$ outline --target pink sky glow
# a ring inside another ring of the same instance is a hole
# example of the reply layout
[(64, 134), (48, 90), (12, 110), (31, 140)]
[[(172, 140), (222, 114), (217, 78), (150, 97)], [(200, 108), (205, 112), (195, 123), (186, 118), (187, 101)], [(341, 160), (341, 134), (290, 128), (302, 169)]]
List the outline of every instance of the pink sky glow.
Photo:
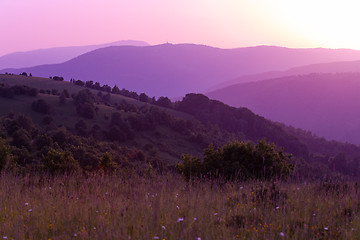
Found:
[(0, 39), (0, 55), (18, 51), (24, 51), (42, 48), (97, 44), (129, 39), (146, 41), (151, 44), (158, 44), (166, 42), (177, 43), (196, 43), (225, 48), (241, 47), (259, 45), (273, 45), (289, 47), (316, 47), (360, 49), (360, 35), (355, 27), (360, 21), (360, 16), (356, 11), (360, 8), (360, 4), (356, 1), (306, 0), (298, 1), (276, 0), (145, 0), (0, 0), (0, 27), (2, 31)]

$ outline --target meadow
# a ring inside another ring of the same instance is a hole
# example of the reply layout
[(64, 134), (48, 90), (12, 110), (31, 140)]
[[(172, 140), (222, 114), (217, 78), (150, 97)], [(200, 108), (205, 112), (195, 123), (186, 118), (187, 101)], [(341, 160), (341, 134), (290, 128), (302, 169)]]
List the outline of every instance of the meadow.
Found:
[(173, 239), (360, 239), (360, 190), (355, 182), (330, 183), (322, 181), (310, 183), (302, 182), (272, 182), (252, 181), (239, 183), (205, 180), (185, 181), (183, 177), (176, 175), (127, 176), (123, 175), (93, 175), (89, 176), (77, 175), (52, 177), (35, 175), (17, 176), (3, 172), (0, 177), (0, 238), (5, 239)]

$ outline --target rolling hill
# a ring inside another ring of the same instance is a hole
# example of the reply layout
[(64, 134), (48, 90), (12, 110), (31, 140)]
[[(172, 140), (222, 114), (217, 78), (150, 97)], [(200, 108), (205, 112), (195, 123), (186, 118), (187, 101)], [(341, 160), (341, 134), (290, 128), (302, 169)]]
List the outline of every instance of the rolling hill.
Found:
[[(83, 87), (64, 81), (56, 81), (52, 79), (14, 75), (0, 75), (0, 140), (5, 139), (12, 154), (16, 155), (15, 162), (21, 166), (37, 168), (41, 166), (41, 156), (51, 153), (64, 154), (72, 157), (84, 169), (91, 170), (99, 167), (105, 153), (109, 153), (115, 164), (124, 170), (144, 172), (150, 164), (160, 171), (172, 169), (183, 153), (200, 156), (204, 148), (211, 143), (218, 147), (234, 139), (255, 142), (263, 138), (276, 144), (278, 148), (283, 148), (285, 152), (293, 154), (298, 176), (320, 177), (331, 172), (339, 172), (352, 175), (357, 174), (360, 155), (360, 148), (354, 145), (321, 139), (308, 132), (278, 124), (257, 115), (246, 108), (234, 108), (200, 94), (188, 94), (180, 101), (163, 108), (151, 99), (139, 101), (140, 97), (136, 94), (131, 98), (105, 91)], [(70, 164), (76, 164), (73, 160)]]
[[(360, 73), (344, 73), (330, 74), (322, 73), (316, 74), (312, 74), (291, 76), (260, 81), (233, 85), (208, 93), (209, 97), (219, 100), (236, 107), (246, 107), (258, 114), (275, 121), (281, 122), (296, 127), (309, 130), (318, 135), (329, 139), (333, 139), (344, 142), (349, 142), (360, 145), (360, 94)], [(326, 64), (318, 66), (332, 66), (332, 64)], [(332, 70), (336, 72), (335, 66)]]
[(2, 73), (8, 72), (18, 74), (24, 71), (37, 76), (47, 77), (57, 75), (62, 76), (66, 79), (73, 78), (85, 81), (91, 80), (112, 86), (116, 84), (133, 91), (144, 92), (151, 95), (159, 96), (178, 97), (190, 92), (201, 92), (224, 81), (233, 79), (240, 76), (271, 71), (280, 71), (298, 66), (317, 63), (341, 61), (351, 61), (360, 59), (360, 51), (340, 49), (336, 50), (328, 49), (293, 49), (268, 46), (264, 46), (230, 49), (220, 49), (207, 46), (190, 44), (164, 44), (162, 45), (142, 47), (124, 46), (102, 48), (82, 55), (66, 62), (59, 64), (43, 65), (29, 68), (13, 69), (3, 69)]
[(105, 44), (82, 46), (61, 47), (44, 49), (39, 49), (30, 51), (22, 52), (17, 52), (4, 55), (0, 57), (0, 69), (11, 68), (16, 68), (29, 67), (46, 64), (55, 64), (64, 62), (72, 59), (80, 55), (93, 50), (106, 47), (113, 46), (131, 45), (132, 46), (148, 46), (149, 44), (142, 41), (126, 40), (119, 41)]
[(223, 82), (215, 86), (211, 86), (206, 92), (212, 92), (225, 87), (237, 84), (257, 81), (283, 77), (297, 75), (303, 75), (313, 73), (343, 73), (347, 72), (352, 73), (360, 72), (360, 61), (342, 61), (340, 62), (334, 62), (314, 64), (307, 65), (291, 68), (285, 71), (273, 71), (265, 72), (257, 74), (249, 75), (242, 76), (228, 81)]

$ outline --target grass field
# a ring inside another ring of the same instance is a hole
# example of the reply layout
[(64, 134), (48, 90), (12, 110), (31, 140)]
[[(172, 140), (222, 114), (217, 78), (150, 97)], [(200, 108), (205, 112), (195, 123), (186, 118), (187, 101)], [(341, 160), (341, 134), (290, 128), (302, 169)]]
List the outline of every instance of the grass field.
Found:
[(179, 176), (173, 175), (145, 177), (95, 176), (63, 176), (54, 178), (35, 176), (16, 177), (2, 172), (0, 179), (0, 238), (7, 239), (209, 239), (360, 239), (360, 193), (356, 183), (339, 184), (320, 183), (272, 183), (258, 182), (236, 183), (224, 183), (205, 181), (186, 182)]

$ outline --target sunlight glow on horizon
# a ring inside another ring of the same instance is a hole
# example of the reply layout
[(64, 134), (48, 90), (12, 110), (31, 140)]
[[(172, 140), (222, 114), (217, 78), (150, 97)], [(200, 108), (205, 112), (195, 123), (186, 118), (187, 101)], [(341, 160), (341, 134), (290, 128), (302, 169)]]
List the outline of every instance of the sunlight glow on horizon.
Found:
[(360, 34), (355, 28), (360, 19), (360, 15), (356, 13), (360, 6), (360, 2), (347, 0), (343, 1), (306, 0), (300, 1), (274, 0), (265, 1), (257, 0), (200, 0), (196, 1), (188, 0), (179, 1), (157, 0), (134, 0), (130, 1), (116, 0), (1, 0), (0, 7), (3, 11), (0, 17), (0, 24), (3, 34), (0, 40), (0, 55), (12, 52), (54, 47), (97, 44), (129, 39), (146, 41), (153, 45), (167, 42), (176, 43), (193, 43), (225, 48), (243, 47), (261, 45), (273, 45), (297, 48), (312, 47), (360, 49)]

